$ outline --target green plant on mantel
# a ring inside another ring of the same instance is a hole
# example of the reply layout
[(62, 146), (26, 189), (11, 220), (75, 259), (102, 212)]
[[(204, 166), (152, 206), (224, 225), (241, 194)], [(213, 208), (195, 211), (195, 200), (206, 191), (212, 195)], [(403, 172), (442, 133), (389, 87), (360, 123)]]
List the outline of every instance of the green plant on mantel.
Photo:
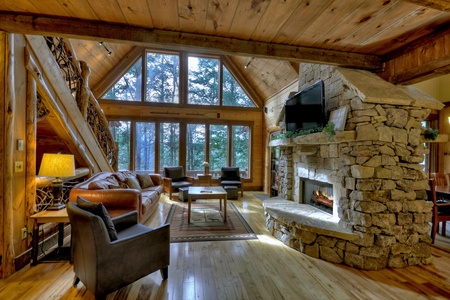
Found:
[(425, 139), (434, 140), (436, 139), (439, 133), (439, 130), (437, 129), (430, 128), (426, 128), (424, 133), (424, 137)]
[(336, 133), (335, 132), (334, 128), (335, 126), (333, 122), (328, 122), (326, 126), (324, 127), (317, 127), (312, 129), (295, 131), (287, 131), (285, 132), (272, 137), (272, 140), (277, 140), (287, 138), (294, 138), (298, 136), (301, 136), (319, 132), (324, 132), (329, 140), (333, 140), (334, 137)]
[(324, 132), (326, 134), (327, 138), (329, 141), (333, 141), (334, 137), (336, 134), (335, 129), (334, 131), (335, 125), (333, 122), (328, 122), (326, 126), (323, 128), (322, 132)]

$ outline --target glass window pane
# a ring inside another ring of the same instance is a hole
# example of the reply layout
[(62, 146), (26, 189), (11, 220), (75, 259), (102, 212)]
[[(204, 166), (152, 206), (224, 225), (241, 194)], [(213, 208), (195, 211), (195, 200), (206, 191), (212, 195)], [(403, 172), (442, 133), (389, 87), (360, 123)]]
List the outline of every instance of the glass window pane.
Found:
[(240, 168), (241, 176), (244, 178), (249, 178), (249, 143), (250, 137), (249, 130), (249, 126), (232, 126), (232, 143), (233, 147), (232, 152), (232, 165)]
[(227, 166), (228, 141), (228, 134), (227, 125), (210, 125), (210, 145), (209, 143), (210, 150), (209, 159), (210, 157), (210, 173), (215, 171), (215, 175), (220, 174), (221, 167)]
[(195, 176), (198, 174), (204, 173), (204, 168), (203, 163), (205, 160), (205, 145), (206, 141), (205, 132), (205, 124), (189, 124), (187, 125), (186, 156), (187, 161), (186, 164), (186, 170), (190, 176)]
[(218, 105), (219, 101), (218, 97), (219, 91), (219, 60), (211, 58), (189, 57), (188, 60), (188, 104), (213, 105)]
[(160, 161), (161, 173), (165, 166), (179, 166), (179, 123), (160, 123)]
[(135, 170), (155, 172), (155, 123), (137, 122), (136, 125), (136, 139), (135, 162)]
[(141, 101), (142, 83), (142, 60), (138, 59), (134, 65), (115, 83), (115, 85), (102, 96), (101, 99), (117, 100), (136, 101)]
[(146, 102), (172, 103), (179, 103), (179, 55), (155, 53), (147, 52), (146, 61), (146, 70), (147, 74), (146, 87)]
[(228, 106), (251, 107), (255, 107), (254, 103), (251, 100), (247, 95), (240, 85), (229, 71), (224, 65), (223, 68), (223, 106)]
[(131, 121), (110, 121), (109, 126), (115, 140), (118, 146), (118, 170), (130, 170), (130, 147), (131, 125)]

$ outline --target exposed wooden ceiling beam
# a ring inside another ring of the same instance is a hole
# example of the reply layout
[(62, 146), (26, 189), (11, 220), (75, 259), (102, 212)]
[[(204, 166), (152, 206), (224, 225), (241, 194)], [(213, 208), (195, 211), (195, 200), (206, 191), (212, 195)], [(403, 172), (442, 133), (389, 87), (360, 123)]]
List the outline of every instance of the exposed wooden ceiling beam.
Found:
[(417, 5), (435, 9), (442, 11), (450, 11), (450, 1), (446, 0), (402, 0), (402, 1), (410, 3)]
[(227, 55), (237, 55), (305, 62), (334, 65), (369, 70), (381, 70), (382, 66), (381, 60), (378, 56), (312, 48), (251, 41), (207, 35), (186, 33), (129, 26), (121, 24), (110, 24), (102, 22), (88, 20), (70, 19), (55, 17), (5, 13), (0, 13), (0, 29), (13, 33), (41, 35), (55, 35), (63, 37), (91, 40), (99, 40), (117, 43), (124, 43), (160, 49), (167, 48), (178, 50), (197, 50), (207, 53)]

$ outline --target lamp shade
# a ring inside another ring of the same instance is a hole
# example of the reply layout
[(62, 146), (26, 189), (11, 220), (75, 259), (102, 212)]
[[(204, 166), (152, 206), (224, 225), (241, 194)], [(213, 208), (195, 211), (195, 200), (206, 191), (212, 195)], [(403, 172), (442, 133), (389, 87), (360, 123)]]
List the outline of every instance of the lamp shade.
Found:
[(54, 177), (66, 177), (75, 175), (75, 169), (74, 156), (71, 154), (56, 154), (44, 153), (39, 171), (39, 176)]

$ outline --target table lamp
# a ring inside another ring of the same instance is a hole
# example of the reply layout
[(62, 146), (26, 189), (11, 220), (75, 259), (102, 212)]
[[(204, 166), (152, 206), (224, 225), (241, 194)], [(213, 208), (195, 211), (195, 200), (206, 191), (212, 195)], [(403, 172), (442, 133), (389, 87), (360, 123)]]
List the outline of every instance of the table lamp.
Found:
[(52, 205), (46, 209), (53, 210), (58, 210), (64, 208), (65, 204), (61, 202), (62, 185), (63, 181), (62, 181), (61, 177), (67, 177), (75, 175), (75, 169), (74, 156), (70, 154), (65, 154), (57, 153), (59, 154), (44, 153), (41, 163), (38, 176), (55, 177), (52, 181), (53, 197)]

